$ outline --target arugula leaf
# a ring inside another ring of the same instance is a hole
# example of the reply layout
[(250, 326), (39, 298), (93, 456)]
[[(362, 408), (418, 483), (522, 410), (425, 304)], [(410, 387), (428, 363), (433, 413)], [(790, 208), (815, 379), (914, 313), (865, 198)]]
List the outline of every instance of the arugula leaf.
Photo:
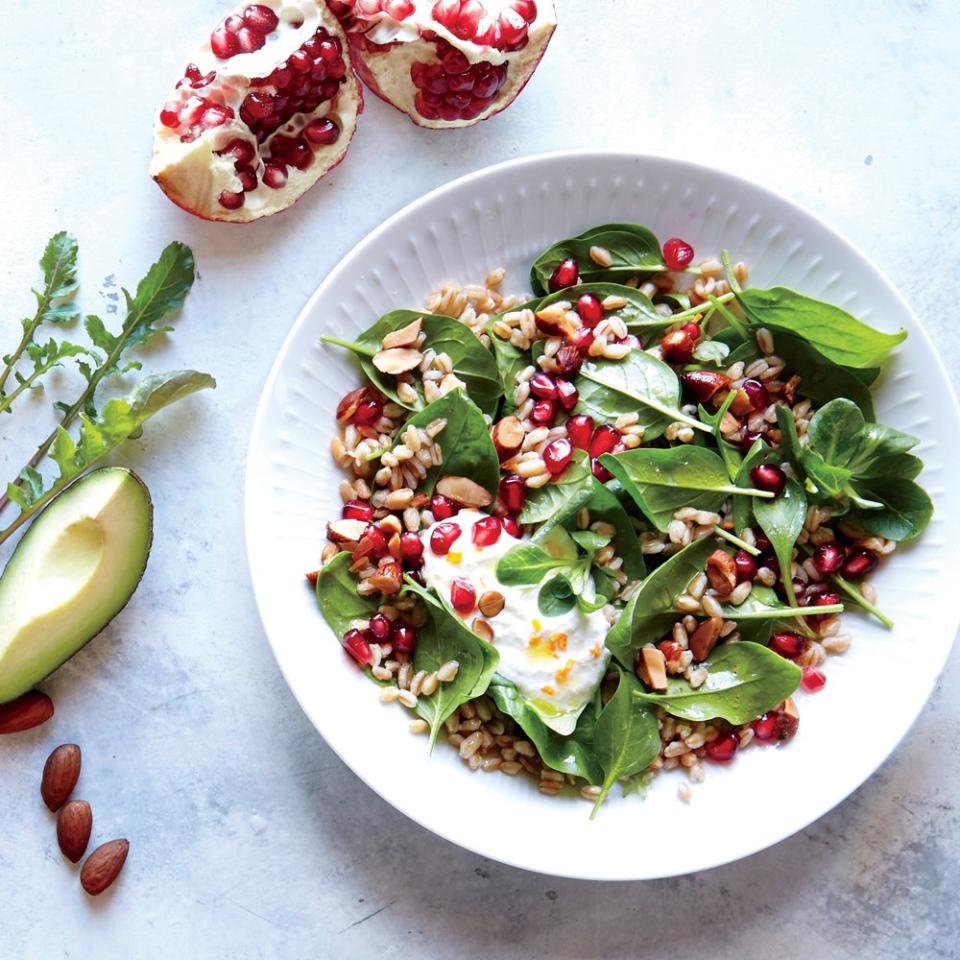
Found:
[(618, 666), (619, 684), (597, 720), (594, 730), (594, 750), (604, 772), (601, 792), (596, 801), (590, 817), (594, 817), (616, 781), (642, 771), (659, 755), (661, 744), (656, 714), (643, 700), (643, 688), (635, 677)]
[(730, 494), (741, 494), (756, 497), (769, 497), (768, 492), (731, 484), (723, 461), (718, 454), (704, 447), (683, 445), (669, 448), (643, 447), (614, 454), (603, 454), (599, 462), (618, 479), (643, 513), (658, 530), (666, 532), (676, 510), (689, 505), (704, 510), (716, 510)]
[(407, 426), (425, 428), (436, 419), (446, 419), (446, 427), (435, 437), (443, 456), (443, 463), (430, 466), (417, 491), (432, 495), (437, 480), (446, 475), (468, 476), (493, 494), (497, 491), (500, 470), (499, 461), (487, 424), (482, 413), (463, 390), (457, 389), (432, 402), (408, 420), (394, 442), (394, 447), (403, 442), (403, 435)]
[(585, 779), (590, 784), (600, 783), (603, 776), (602, 769), (595, 755), (593, 745), (596, 716), (590, 704), (581, 713), (573, 733), (568, 736), (563, 736), (550, 729), (527, 703), (514, 684), (498, 674), (493, 677), (487, 692), (499, 710), (513, 719), (536, 747), (544, 763), (552, 769)]
[(681, 615), (675, 608), (676, 598), (685, 592), (690, 581), (705, 569), (707, 558), (717, 545), (713, 537), (704, 537), (691, 543), (670, 557), (650, 574), (631, 598), (619, 619), (607, 634), (606, 646), (625, 667), (632, 669), (634, 653), (645, 643), (659, 638), (659, 629), (667, 618), (680, 619)]
[[(453, 318), (411, 310), (402, 309), (389, 312), (351, 341), (328, 336), (321, 338), (326, 342), (349, 349), (357, 355), (365, 375), (384, 394), (406, 409), (418, 411), (425, 405), (421, 394), (413, 404), (402, 401), (397, 394), (394, 377), (383, 373), (374, 366), (372, 359), (381, 349), (383, 339), (387, 334), (403, 328), (418, 318), (422, 318), (422, 329), (426, 336), (425, 347), (450, 356), (455, 375), (465, 383), (468, 395), (484, 413), (494, 417), (503, 391), (495, 358), (468, 327)], [(417, 383), (418, 395), (421, 387)]]
[(806, 296), (783, 287), (775, 287), (767, 290), (751, 288), (737, 292), (737, 299), (749, 320), (756, 324), (776, 330), (796, 334), (827, 359), (843, 366), (857, 368), (872, 368), (879, 365), (890, 351), (907, 337), (906, 330), (901, 330), (895, 334), (887, 334), (870, 327), (841, 308)]
[(581, 284), (563, 289), (547, 296), (536, 305), (536, 309), (542, 309), (556, 302), (565, 301), (576, 303), (577, 299), (584, 294), (592, 294), (602, 301), (608, 297), (620, 297), (627, 301), (623, 307), (605, 310), (605, 318), (616, 318), (621, 320), (633, 331), (665, 328), (674, 324), (673, 317), (660, 314), (647, 296), (635, 288), (612, 282), (594, 282)]
[[(565, 258), (572, 257), (578, 261), (581, 282), (623, 279), (664, 270), (665, 266), (659, 242), (654, 234), (647, 228), (637, 224), (623, 223), (610, 223), (594, 227), (577, 236), (552, 245), (535, 260), (531, 268), (530, 281), (534, 292), (548, 293), (549, 280), (557, 265)], [(602, 247), (609, 251), (613, 261), (610, 267), (601, 267), (592, 261), (589, 251), (592, 246)]]
[(127, 397), (110, 399), (94, 419), (82, 413), (79, 435), (76, 442), (63, 427), (58, 427), (50, 451), (50, 456), (59, 467), (59, 475), (45, 492), (36, 471), (27, 466), (21, 474), (21, 483), (8, 485), (7, 497), (21, 507), (21, 514), (0, 534), (0, 543), (7, 539), (25, 521), (65, 488), (70, 481), (91, 467), (126, 439), (140, 436), (144, 423), (161, 409), (198, 390), (215, 387), (216, 383), (209, 375), (188, 370), (144, 378)]
[(593, 477), (589, 458), (583, 450), (575, 450), (571, 462), (562, 474), (549, 483), (528, 492), (523, 508), (518, 517), (520, 524), (542, 523), (554, 517), (568, 514), (579, 509), (590, 499), (593, 489), (592, 481)]
[(579, 393), (579, 399), (575, 412), (589, 414), (599, 421), (613, 420), (622, 414), (639, 413), (639, 424), (644, 427), (644, 441), (648, 442), (661, 435), (670, 423), (677, 421), (709, 433), (710, 427), (680, 411), (680, 381), (670, 366), (645, 351), (633, 350), (620, 361), (602, 360), (583, 365), (576, 383)]
[(792, 553), (798, 537), (803, 529), (807, 511), (807, 502), (802, 488), (796, 480), (789, 479), (781, 495), (769, 500), (756, 500), (752, 505), (755, 518), (772, 546), (781, 570), (781, 579), (791, 606), (797, 606), (792, 573)]
[(735, 725), (746, 723), (767, 711), (775, 708), (797, 689), (802, 673), (800, 667), (758, 643), (726, 643), (715, 648), (708, 659), (700, 665), (708, 670), (707, 680), (696, 689), (682, 678), (668, 677), (668, 690), (663, 693), (638, 693), (641, 699), (661, 707), (673, 716), (693, 721), (704, 721), (721, 718)]

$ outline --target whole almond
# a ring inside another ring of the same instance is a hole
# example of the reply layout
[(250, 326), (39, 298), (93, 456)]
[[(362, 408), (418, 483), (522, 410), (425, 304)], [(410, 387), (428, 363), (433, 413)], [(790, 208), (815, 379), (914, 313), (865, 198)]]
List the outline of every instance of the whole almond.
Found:
[(42, 724), (51, 718), (54, 714), (54, 706), (52, 700), (45, 694), (36, 690), (32, 690), (14, 700), (0, 705), (0, 734), (11, 734), (27, 730)]
[(99, 846), (86, 860), (81, 871), (80, 878), (83, 889), (91, 896), (99, 895), (111, 886), (123, 868), (129, 849), (129, 842), (125, 839), (116, 839)]
[(486, 591), (480, 597), (478, 603), (478, 608), (483, 616), (488, 618), (492, 618), (498, 615), (503, 609), (505, 605), (505, 599), (503, 595), (497, 591)]
[(62, 744), (54, 749), (47, 759), (43, 771), (41, 786), (41, 795), (44, 802), (51, 811), (57, 811), (68, 799), (78, 780), (81, 768), (81, 751), (77, 744)]
[(469, 478), (455, 475), (448, 475), (440, 478), (435, 487), (436, 492), (451, 499), (467, 507), (485, 507), (492, 503), (493, 497), (486, 489)]
[(716, 644), (724, 622), (722, 617), (712, 617), (699, 624), (689, 639), (689, 648), (693, 655), (694, 661), (700, 662), (707, 658)]
[(74, 800), (65, 804), (58, 813), (57, 828), (57, 839), (61, 851), (71, 862), (76, 863), (80, 860), (87, 848), (92, 830), (92, 811), (88, 802), (81, 800)]

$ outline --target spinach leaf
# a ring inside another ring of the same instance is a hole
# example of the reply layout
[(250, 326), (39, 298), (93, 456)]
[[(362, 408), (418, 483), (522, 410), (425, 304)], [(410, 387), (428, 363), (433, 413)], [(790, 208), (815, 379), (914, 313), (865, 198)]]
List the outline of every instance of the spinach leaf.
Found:
[[(762, 439), (757, 439), (741, 462), (736, 479), (736, 485), (745, 487), (749, 482), (751, 470), (765, 460), (770, 453), (770, 449)], [(746, 528), (752, 527), (754, 520), (753, 513), (754, 499), (744, 496), (738, 496), (733, 499), (733, 519), (735, 532), (741, 535)]]
[(599, 421), (613, 420), (622, 414), (639, 413), (639, 424), (644, 427), (644, 440), (648, 442), (661, 435), (671, 422), (678, 421), (709, 433), (711, 428), (680, 411), (680, 382), (670, 366), (643, 350), (632, 350), (622, 361), (602, 360), (584, 365), (576, 382), (579, 393), (579, 400), (575, 412), (589, 414)]
[(323, 337), (323, 341), (346, 348), (358, 355), (362, 369), (370, 381), (382, 392), (400, 405), (412, 410), (420, 410), (425, 404), (421, 395), (415, 403), (406, 403), (398, 398), (394, 377), (378, 371), (371, 360), (381, 349), (382, 340), (387, 334), (403, 328), (418, 318), (422, 318), (422, 329), (426, 334), (425, 346), (450, 357), (455, 374), (466, 384), (468, 394), (484, 413), (494, 416), (503, 392), (496, 360), (469, 328), (453, 318), (404, 309), (389, 312), (360, 334), (354, 342), (327, 336)]
[(539, 301), (532, 300), (503, 313), (491, 316), (484, 328), (490, 339), (503, 395), (503, 401), (501, 409), (501, 416), (512, 415), (516, 409), (513, 399), (519, 373), (533, 362), (529, 351), (522, 350), (496, 334), (493, 329), (494, 324), (503, 317), (504, 313), (510, 313), (536, 308)]
[(575, 450), (571, 463), (556, 479), (539, 488), (529, 491), (518, 519), (521, 524), (542, 523), (556, 516), (565, 515), (577, 510), (589, 500), (593, 490), (592, 482), (593, 478), (589, 457), (583, 450)]
[(316, 589), (317, 600), (321, 611), (331, 629), (340, 640), (350, 627), (353, 620), (368, 620), (379, 609), (376, 602), (371, 596), (363, 596), (357, 593), (357, 580), (349, 570), (351, 555), (345, 551), (337, 554), (322, 567), (317, 578)]
[(892, 349), (906, 338), (906, 330), (901, 330), (895, 334), (887, 334), (870, 327), (841, 308), (803, 295), (782, 286), (766, 290), (752, 288), (737, 292), (737, 299), (749, 320), (756, 324), (776, 330), (796, 334), (829, 360), (846, 367), (867, 368), (878, 366)]
[(689, 445), (668, 448), (643, 447), (614, 454), (605, 454), (600, 457), (600, 463), (617, 478), (647, 518), (663, 533), (667, 530), (675, 511), (683, 506), (694, 506), (699, 509), (716, 510), (731, 493), (768, 498), (768, 492), (731, 484), (723, 461), (718, 454), (706, 448)]
[(462, 704), (482, 694), (487, 690), (499, 662), (499, 654), (495, 647), (478, 637), (450, 612), (429, 592), (408, 578), (406, 588), (423, 599), (428, 621), (419, 629), (414, 659), (414, 670), (436, 671), (444, 664), (452, 660), (459, 662), (458, 672), (452, 681), (440, 684), (436, 692), (429, 697), (418, 697), (417, 713), (430, 724), (430, 745), (432, 749), (444, 721)]
[(693, 358), (701, 362), (722, 366), (729, 366), (727, 359), (730, 354), (730, 347), (722, 341), (715, 339), (701, 339), (694, 349)]
[(594, 747), (597, 758), (603, 769), (602, 790), (596, 801), (591, 816), (595, 816), (616, 781), (644, 770), (658, 755), (661, 744), (658, 724), (654, 710), (645, 703), (642, 697), (643, 687), (633, 675), (618, 667), (619, 681), (617, 688), (598, 718), (594, 730)]
[(581, 714), (573, 733), (568, 736), (562, 736), (546, 726), (511, 682), (497, 674), (493, 678), (487, 692), (499, 710), (514, 720), (536, 747), (544, 763), (552, 769), (585, 779), (590, 785), (602, 782), (603, 772), (595, 755), (593, 745), (596, 716), (592, 705), (588, 705)]
[(854, 509), (850, 515), (851, 520), (870, 534), (897, 541), (907, 541), (916, 537), (924, 531), (932, 518), (933, 505), (929, 496), (920, 486), (911, 479), (894, 476), (882, 477), (878, 476), (858, 483), (858, 489), (868, 499), (882, 504), (881, 509)]
[[(659, 242), (654, 234), (647, 228), (636, 224), (622, 223), (610, 223), (595, 227), (575, 237), (556, 243), (541, 254), (533, 263), (530, 276), (531, 286), (535, 292), (548, 293), (549, 279), (557, 266), (564, 258), (573, 257), (578, 261), (581, 282), (626, 279), (635, 276), (664, 270), (665, 266)], [(609, 251), (613, 261), (610, 267), (602, 267), (594, 263), (589, 254), (591, 246), (600, 246)]]
[(576, 566), (578, 561), (575, 550), (571, 557), (559, 556), (546, 550), (532, 542), (522, 542), (511, 549), (501, 557), (497, 565), (496, 576), (503, 585), (536, 585), (550, 572), (557, 569)]
[[(724, 619), (740, 621), (788, 619), (792, 617), (810, 614), (810, 608), (799, 606), (795, 604), (789, 605), (782, 603), (773, 589), (756, 583), (748, 597), (741, 605), (726, 604), (722, 607)], [(816, 607), (816, 613), (842, 613), (842, 604), (836, 609), (829, 607)]]
[(701, 664), (708, 669), (707, 679), (699, 688), (693, 688), (684, 678), (668, 677), (668, 690), (663, 693), (640, 693), (641, 698), (664, 709), (673, 716), (694, 721), (704, 721), (721, 718), (735, 725), (743, 724), (776, 707), (796, 690), (801, 678), (801, 667), (756, 643), (726, 643), (715, 648), (708, 659)]
[(627, 301), (625, 306), (605, 311), (605, 318), (617, 318), (623, 320), (631, 330), (637, 331), (666, 328), (675, 322), (672, 317), (665, 316), (657, 312), (649, 298), (638, 290), (618, 283), (600, 282), (596, 283), (585, 283), (572, 287), (565, 288), (546, 297), (537, 305), (537, 309), (542, 309), (558, 301), (567, 301), (575, 303), (582, 294), (592, 293), (601, 301), (610, 296), (621, 297)]
[(770, 500), (756, 500), (752, 505), (755, 518), (770, 542), (779, 563), (782, 581), (791, 606), (797, 606), (792, 573), (792, 553), (798, 537), (803, 529), (807, 511), (807, 502), (802, 488), (796, 480), (790, 478), (781, 494)]
[[(437, 480), (446, 475), (467, 476), (496, 495), (500, 471), (499, 460), (487, 424), (481, 411), (460, 388), (432, 402), (408, 420), (406, 425), (423, 428), (438, 419), (446, 419), (446, 427), (435, 437), (443, 456), (443, 462), (430, 467), (418, 488), (419, 493), (432, 494)], [(403, 442), (403, 429), (396, 438), (394, 446)]]
[(578, 604), (573, 587), (568, 579), (560, 573), (545, 582), (538, 593), (538, 608), (541, 614), (548, 617), (562, 616)]
[(685, 592), (690, 581), (705, 569), (707, 557), (717, 547), (713, 537), (705, 537), (693, 542), (672, 556), (650, 574), (630, 600), (617, 622), (606, 635), (606, 646), (625, 667), (632, 669), (634, 652), (645, 643), (659, 638), (659, 630), (668, 616), (677, 621), (682, 616), (675, 608), (676, 598)]
[(858, 406), (867, 420), (874, 420), (875, 416), (872, 398), (862, 379), (853, 372), (819, 353), (806, 341), (792, 335), (780, 332), (776, 337), (776, 353), (785, 361), (788, 372), (801, 376), (801, 381), (795, 392), (819, 404), (824, 404), (838, 397), (848, 398)]
[(592, 477), (592, 494), (585, 504), (590, 512), (591, 521), (601, 521), (609, 524), (616, 529), (612, 542), (616, 555), (623, 559), (622, 569), (630, 580), (642, 579), (646, 572), (646, 566), (638, 537), (624, 508), (614, 491), (616, 487), (614, 480), (605, 485)]
[(611, 542), (611, 537), (599, 534), (590, 530), (581, 530), (577, 529), (570, 532), (571, 539), (584, 550), (590, 553), (594, 553)]

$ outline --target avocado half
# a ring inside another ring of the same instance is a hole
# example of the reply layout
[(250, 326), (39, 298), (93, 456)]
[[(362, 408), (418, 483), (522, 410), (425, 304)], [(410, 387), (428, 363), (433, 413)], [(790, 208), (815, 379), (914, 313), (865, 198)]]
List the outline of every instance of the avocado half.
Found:
[(124, 468), (104, 468), (85, 475), (60, 494), (34, 522), (17, 546), (0, 579), (0, 704), (25, 693), (72, 656), (107, 625), (126, 604), (143, 576), (151, 548), (153, 511), (149, 490), (137, 475)]

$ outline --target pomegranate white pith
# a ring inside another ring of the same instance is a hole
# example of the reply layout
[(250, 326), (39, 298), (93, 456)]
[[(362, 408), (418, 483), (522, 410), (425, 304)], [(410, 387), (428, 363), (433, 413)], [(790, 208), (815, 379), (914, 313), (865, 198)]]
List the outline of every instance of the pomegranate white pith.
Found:
[(343, 158), (355, 129), (357, 116), (362, 109), (362, 96), (340, 26), (323, 0), (267, 0), (241, 4), (221, 21), (193, 57), (171, 95), (157, 113), (151, 174), (167, 195), (182, 208), (205, 219), (246, 222), (284, 210)]
[(356, 70), (370, 89), (405, 113), (418, 125), (434, 128), (470, 126), (504, 109), (516, 98), (538, 65), (556, 26), (553, 0), (331, 0), (331, 7), (345, 26)]

